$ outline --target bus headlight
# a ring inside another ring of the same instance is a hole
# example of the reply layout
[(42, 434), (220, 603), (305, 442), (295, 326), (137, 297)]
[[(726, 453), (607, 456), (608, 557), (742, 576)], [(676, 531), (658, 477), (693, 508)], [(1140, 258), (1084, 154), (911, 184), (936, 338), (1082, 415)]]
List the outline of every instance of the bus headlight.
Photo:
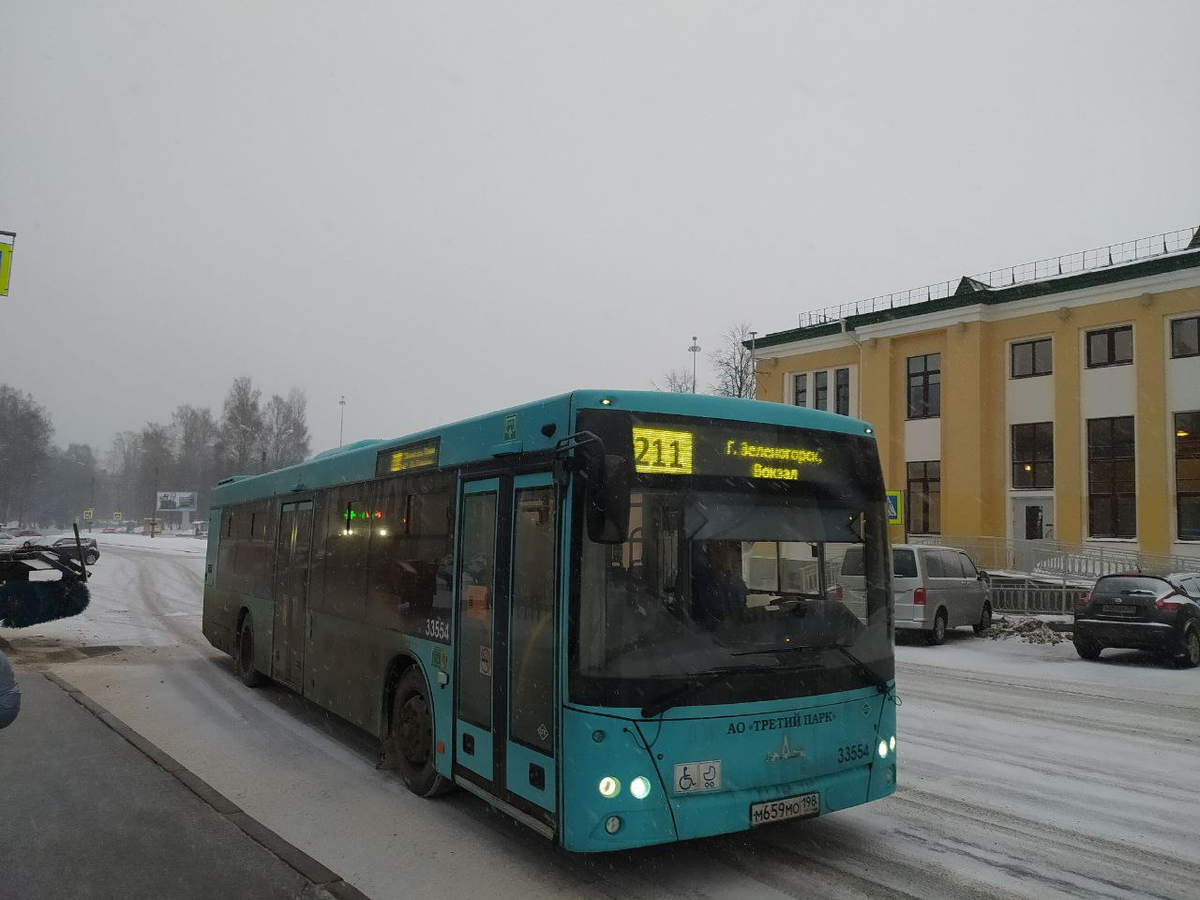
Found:
[(623, 821), (617, 816), (614, 815), (609, 817), (605, 822), (605, 829), (608, 834), (612, 835), (617, 833), (620, 829)]
[(636, 776), (630, 783), (629, 789), (632, 796), (638, 800), (642, 800), (646, 798), (650, 792), (651, 787), (649, 780), (643, 776)]
[(896, 738), (894, 734), (889, 740), (889, 748), (893, 753), (896, 748)]
[(881, 759), (885, 759), (888, 755), (889, 750), (887, 741), (881, 740), (878, 746), (878, 754)]
[(601, 796), (608, 798), (612, 798), (618, 795), (620, 791), (620, 783), (614, 776), (605, 776), (599, 783), (598, 789)]

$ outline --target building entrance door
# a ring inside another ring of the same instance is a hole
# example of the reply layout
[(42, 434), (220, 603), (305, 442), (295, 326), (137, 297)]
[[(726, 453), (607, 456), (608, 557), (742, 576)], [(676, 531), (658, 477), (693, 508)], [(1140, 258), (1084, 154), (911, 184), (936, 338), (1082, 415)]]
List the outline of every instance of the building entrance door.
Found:
[(1025, 506), (1024, 527), (1024, 538), (1028, 540), (1042, 540), (1044, 536), (1044, 507), (1035, 503)]

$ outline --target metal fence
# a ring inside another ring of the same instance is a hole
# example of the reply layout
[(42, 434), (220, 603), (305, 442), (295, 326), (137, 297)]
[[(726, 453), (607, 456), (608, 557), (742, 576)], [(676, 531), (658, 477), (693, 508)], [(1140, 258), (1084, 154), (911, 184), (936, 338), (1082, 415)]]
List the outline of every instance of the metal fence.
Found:
[(996, 576), (991, 579), (991, 604), (995, 613), (1006, 613), (1067, 615), (1072, 613), (1077, 599), (1089, 590), (1089, 586), (1064, 583), (1053, 583), (1045, 580), (1029, 578), (1015, 578)]
[[(1192, 249), (1200, 228), (1192, 227), (1054, 257), (1024, 263), (966, 277), (981, 289), (1000, 289), (1020, 284), (1130, 263)], [(917, 303), (943, 299), (953, 296), (962, 278), (799, 313), (798, 326), (804, 328), (836, 322), (848, 317), (903, 307)]]
[(1109, 547), (1102, 544), (1079, 544), (1047, 540), (1020, 540), (983, 536), (913, 536), (909, 542), (956, 547), (965, 550), (980, 568), (991, 572), (993, 610), (1037, 614), (1068, 614), (1073, 611), (1075, 599), (1090, 588), (1103, 575), (1134, 571), (1160, 575), (1182, 571), (1200, 571), (1200, 558), (1166, 554), (1156, 554)]
[(1018, 540), (986, 536), (912, 536), (909, 542), (951, 546), (966, 550), (981, 568), (1053, 579), (1064, 579), (1069, 583), (1092, 583), (1103, 575), (1134, 571), (1160, 575), (1181, 571), (1200, 571), (1200, 558), (1173, 554), (1157, 554), (1098, 544), (1085, 544), (1046, 540)]

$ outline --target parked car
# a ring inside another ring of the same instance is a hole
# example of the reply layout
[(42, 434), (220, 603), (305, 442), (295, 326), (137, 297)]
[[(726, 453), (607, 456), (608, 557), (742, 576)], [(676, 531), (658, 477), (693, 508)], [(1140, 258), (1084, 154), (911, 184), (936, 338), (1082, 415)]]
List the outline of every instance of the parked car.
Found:
[[(966, 552), (956, 548), (928, 545), (904, 545), (892, 546), (895, 628), (923, 632), (928, 642), (935, 645), (943, 644), (947, 629), (970, 625), (978, 635), (991, 626), (992, 618), (990, 588), (986, 572), (979, 570)], [(843, 600), (852, 608), (865, 605), (865, 583), (862, 548), (852, 547), (844, 555), (838, 580)]]
[(1073, 637), (1076, 650), (1083, 659), (1095, 660), (1105, 648), (1143, 649), (1170, 655), (1182, 668), (1200, 666), (1200, 573), (1177, 573), (1161, 577), (1135, 573), (1103, 576), (1090, 592), (1081, 596), (1076, 605)]
[(12, 536), (16, 538), (37, 538), (45, 536), (41, 532), (30, 529), (24, 529), (12, 532)]
[[(87, 565), (95, 564), (99, 557), (97, 541), (93, 537), (80, 536), (80, 543), (84, 551), (84, 558)], [(75, 557), (77, 551), (76, 540), (74, 534), (64, 534), (52, 543), (52, 548), (61, 553), (66, 552)]]

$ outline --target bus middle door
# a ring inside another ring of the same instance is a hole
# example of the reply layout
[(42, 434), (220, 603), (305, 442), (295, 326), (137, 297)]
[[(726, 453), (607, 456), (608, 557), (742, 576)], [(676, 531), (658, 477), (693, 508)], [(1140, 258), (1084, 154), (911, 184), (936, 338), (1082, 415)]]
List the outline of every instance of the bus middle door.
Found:
[(464, 482), (461, 493), (457, 612), (458, 629), (455, 769), (458, 781), (501, 802), (511, 813), (544, 832), (552, 834), (557, 792), (555, 756), (556, 726), (555, 658), (558, 512), (557, 491), (549, 472)]

